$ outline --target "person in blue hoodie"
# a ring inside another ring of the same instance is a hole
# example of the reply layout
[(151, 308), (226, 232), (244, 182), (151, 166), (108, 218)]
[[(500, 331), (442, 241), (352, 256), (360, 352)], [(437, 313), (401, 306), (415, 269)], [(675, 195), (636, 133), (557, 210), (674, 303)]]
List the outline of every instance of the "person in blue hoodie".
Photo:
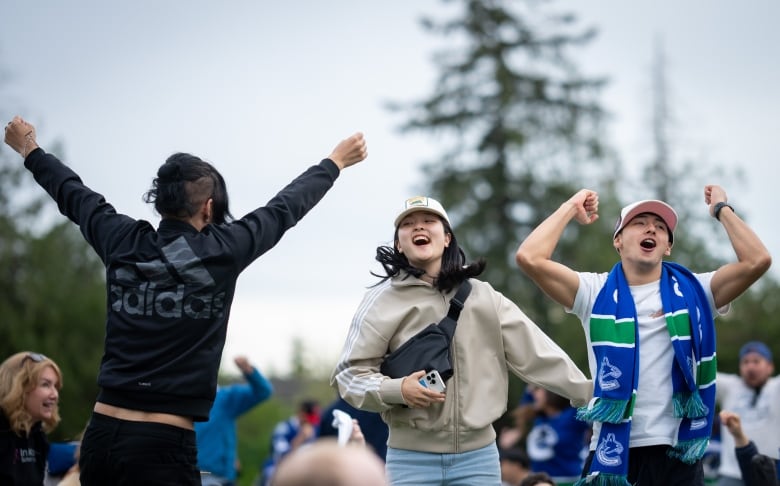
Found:
[(273, 391), (271, 382), (253, 366), (245, 356), (237, 356), (234, 361), (246, 380), (246, 383), (239, 383), (218, 387), (214, 403), (211, 409), (208, 421), (195, 423), (195, 428), (198, 451), (198, 466), (202, 473), (209, 473), (203, 475), (203, 485), (214, 486), (233, 486), (238, 475), (237, 460), (237, 442), (236, 419), (269, 398)]

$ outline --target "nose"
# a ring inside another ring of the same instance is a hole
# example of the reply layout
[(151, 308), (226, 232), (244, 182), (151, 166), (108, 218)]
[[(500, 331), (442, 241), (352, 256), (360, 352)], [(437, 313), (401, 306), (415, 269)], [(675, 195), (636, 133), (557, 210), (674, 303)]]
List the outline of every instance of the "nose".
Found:
[(650, 231), (655, 232), (658, 228), (658, 226), (656, 222), (652, 222), (652, 221), (648, 223), (647, 231)]

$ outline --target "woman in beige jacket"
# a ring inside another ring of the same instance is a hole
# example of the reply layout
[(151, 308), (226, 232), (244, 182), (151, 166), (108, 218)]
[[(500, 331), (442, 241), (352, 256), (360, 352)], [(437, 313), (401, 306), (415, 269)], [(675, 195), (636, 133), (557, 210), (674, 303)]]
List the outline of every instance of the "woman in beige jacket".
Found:
[[(458, 245), (446, 212), (438, 201), (427, 197), (416, 197), (407, 200), (395, 220), (394, 247), (382, 246), (377, 249), (377, 258), (387, 273), (365, 296), (353, 319), (340, 359), (333, 373), (332, 382), (347, 401), (358, 408), (380, 412), (389, 427), (387, 470), (391, 485), (500, 485), (500, 470), (495, 430), (492, 425), (506, 410), (509, 371), (528, 383), (543, 387), (570, 399), (574, 405), (584, 405), (592, 396), (592, 384), (559, 346), (550, 339), (512, 302), (485, 282), (474, 279), (485, 269), (484, 261), (467, 263), (462, 249)], [(443, 394), (419, 384), (425, 369), (401, 378), (384, 377), (379, 370), (384, 357), (432, 322), (437, 322), (447, 313), (450, 300), (460, 283), (469, 278), (472, 290), (461, 313), (451, 345), (454, 374), (447, 382)]]

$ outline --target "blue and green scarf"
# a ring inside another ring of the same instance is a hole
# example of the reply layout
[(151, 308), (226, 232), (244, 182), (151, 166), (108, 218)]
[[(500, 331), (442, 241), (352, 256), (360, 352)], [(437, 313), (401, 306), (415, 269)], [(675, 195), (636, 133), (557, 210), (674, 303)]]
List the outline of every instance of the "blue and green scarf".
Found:
[[(620, 263), (616, 263), (596, 298), (589, 323), (591, 346), (596, 359), (597, 373), (594, 379), (594, 398), (588, 406), (579, 409), (578, 416), (581, 420), (603, 422), (589, 473), (575, 485), (608, 486), (628, 486), (627, 477), (631, 421), (639, 377), (639, 348), (636, 307)], [(674, 416), (682, 418), (677, 437), (677, 444), (669, 450), (669, 455), (691, 465), (702, 457), (708, 444), (714, 418), (716, 362), (714, 322), (706, 293), (694, 275), (681, 265), (664, 261), (660, 283), (662, 305), (675, 357), (670, 373), (673, 387)]]

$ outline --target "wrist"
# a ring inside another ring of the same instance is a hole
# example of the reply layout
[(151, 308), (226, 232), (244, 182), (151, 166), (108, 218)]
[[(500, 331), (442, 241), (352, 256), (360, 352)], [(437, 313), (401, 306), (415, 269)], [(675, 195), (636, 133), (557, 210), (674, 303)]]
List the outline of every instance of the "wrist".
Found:
[(735, 436), (735, 446), (738, 447), (745, 447), (749, 445), (749, 440), (746, 435), (743, 433)]
[(344, 165), (341, 161), (334, 157), (334, 154), (332, 154), (326, 158), (331, 161), (339, 170), (340, 171), (344, 169)]
[(719, 202), (713, 207), (713, 211), (712, 215), (716, 220), (720, 221), (720, 214), (723, 209), (724, 208), (728, 208), (733, 212), (735, 212), (733, 207), (731, 205), (726, 202)]
[(36, 142), (35, 139), (28, 135), (25, 138), (25, 142), (20, 152), (19, 152), (23, 159), (24, 159), (34, 150), (39, 147)]
[(579, 207), (578, 202), (573, 200), (568, 200), (561, 205), (559, 209), (567, 213), (567, 214), (576, 215)]

